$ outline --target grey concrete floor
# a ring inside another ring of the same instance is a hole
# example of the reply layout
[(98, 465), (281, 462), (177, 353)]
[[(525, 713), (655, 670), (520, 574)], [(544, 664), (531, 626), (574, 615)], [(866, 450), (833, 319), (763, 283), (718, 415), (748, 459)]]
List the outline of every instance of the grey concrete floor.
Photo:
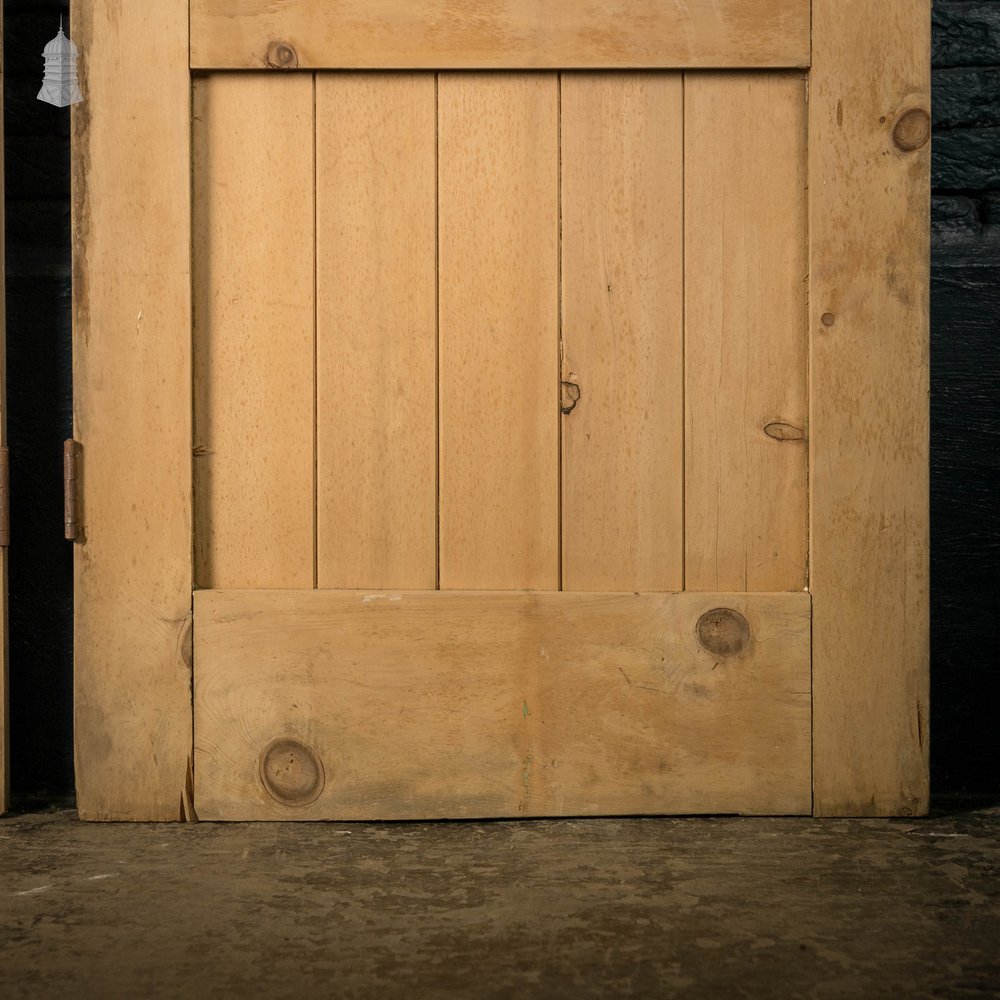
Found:
[(377, 997), (523, 997), (527, 998), (644, 997), (976, 998), (1000, 996), (1000, 807), (902, 821), (705, 818), (398, 824), (95, 825), (80, 823), (69, 810), (23, 815), (0, 820), (0, 997), (18, 997)]

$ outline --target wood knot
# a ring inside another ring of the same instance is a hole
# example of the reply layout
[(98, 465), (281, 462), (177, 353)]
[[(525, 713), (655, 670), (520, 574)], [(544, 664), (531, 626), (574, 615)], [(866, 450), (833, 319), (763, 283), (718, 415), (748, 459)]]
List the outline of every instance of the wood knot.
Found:
[(750, 627), (744, 616), (735, 610), (727, 608), (717, 608), (702, 614), (698, 621), (696, 629), (698, 640), (702, 647), (715, 656), (724, 657), (734, 656), (744, 650), (750, 640)]
[(321, 793), (325, 784), (325, 773), (321, 760), (312, 749), (297, 739), (285, 737), (272, 741), (260, 755), (260, 778), (268, 794), (281, 804), (300, 807), (312, 803)]
[(581, 397), (581, 389), (579, 385), (570, 381), (561, 381), (561, 396), (560, 405), (562, 414), (567, 414), (571, 413), (578, 403)]
[(298, 67), (298, 56), (293, 46), (284, 41), (276, 40), (269, 44), (266, 55), (266, 62), (269, 67), (279, 69), (294, 69)]
[(772, 421), (764, 426), (763, 430), (765, 434), (773, 439), (780, 441), (800, 441), (805, 439), (805, 433), (803, 429), (782, 421)]
[(892, 131), (892, 138), (895, 145), (902, 151), (911, 152), (919, 149), (928, 143), (931, 136), (931, 121), (929, 113), (924, 108), (910, 108), (901, 113), (895, 122)]

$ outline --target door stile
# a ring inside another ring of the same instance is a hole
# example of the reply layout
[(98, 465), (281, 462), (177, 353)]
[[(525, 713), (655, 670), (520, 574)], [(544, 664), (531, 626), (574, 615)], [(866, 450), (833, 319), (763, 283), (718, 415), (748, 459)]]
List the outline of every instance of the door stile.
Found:
[(915, 815), (927, 812), (929, 787), (927, 725), (929, 685), (928, 396), (930, 0), (813, 0), (813, 45), (809, 121), (811, 405), (810, 423), (811, 527), (810, 575), (813, 598), (814, 768), (815, 813), (819, 815)]
[(190, 92), (187, 0), (163, 0), (154, 5), (93, 0), (74, 6), (72, 34), (80, 49), (81, 84), (87, 99), (73, 108), (73, 224), (74, 435), (81, 442), (85, 485), (82, 540), (75, 548), (75, 743), (78, 811), (85, 819), (174, 820), (182, 818), (188, 794), (192, 736), (191, 679), (192, 606)]

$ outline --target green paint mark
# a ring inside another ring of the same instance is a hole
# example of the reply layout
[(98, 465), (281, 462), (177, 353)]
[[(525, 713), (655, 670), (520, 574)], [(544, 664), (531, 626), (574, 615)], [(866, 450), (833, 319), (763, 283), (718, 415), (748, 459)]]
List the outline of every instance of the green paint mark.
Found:
[(530, 712), (526, 701), (523, 701), (523, 717), (526, 718), (529, 716)]

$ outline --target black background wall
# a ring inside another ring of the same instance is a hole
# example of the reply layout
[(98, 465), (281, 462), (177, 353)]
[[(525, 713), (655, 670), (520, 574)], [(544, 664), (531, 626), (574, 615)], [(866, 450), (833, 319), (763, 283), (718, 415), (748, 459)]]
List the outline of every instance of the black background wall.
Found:
[[(937, 0), (934, 6), (934, 94), (932, 346), (932, 764), (935, 795), (1000, 793), (1000, 728), (994, 720), (1000, 697), (1000, 589), (996, 580), (1000, 553), (1000, 132), (1000, 0)], [(4, 0), (8, 413), (11, 456), (13, 541), (10, 550), (10, 680), (13, 792), (21, 807), (65, 799), (72, 794), (72, 697), (71, 550), (62, 538), (61, 443), (71, 432), (69, 111), (38, 102), (44, 44), (54, 35), (66, 5), (29, 0)]]
[(4, 14), (8, 435), (13, 486), (11, 493), (12, 543), (9, 550), (9, 677), (12, 790), (16, 805), (62, 798), (72, 793), (72, 551), (62, 537), (61, 441), (71, 435), (70, 234), (69, 191), (69, 112), (38, 101), (44, 44), (55, 35), (66, 4), (4, 0)]

